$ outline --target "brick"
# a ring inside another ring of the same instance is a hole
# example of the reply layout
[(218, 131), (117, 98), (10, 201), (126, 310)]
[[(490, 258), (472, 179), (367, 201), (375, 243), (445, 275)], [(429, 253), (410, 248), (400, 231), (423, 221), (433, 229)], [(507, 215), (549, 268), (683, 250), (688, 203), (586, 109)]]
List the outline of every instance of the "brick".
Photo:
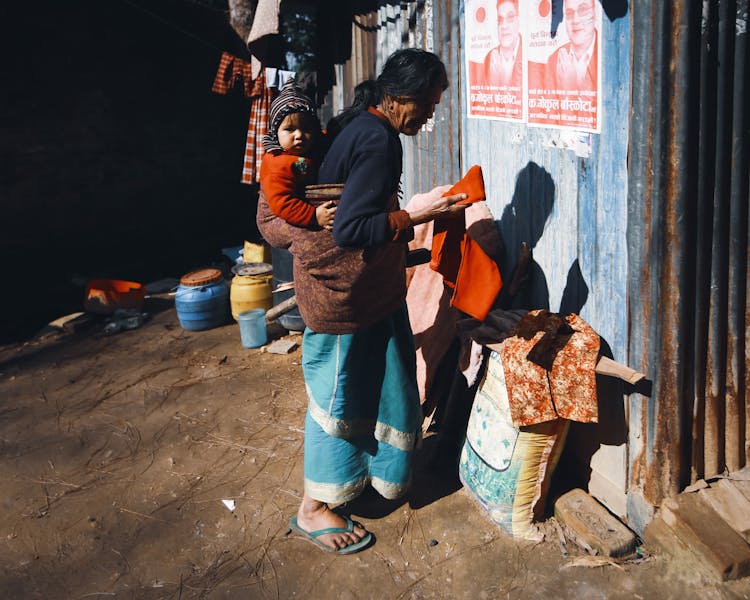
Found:
[(581, 489), (574, 489), (562, 496), (555, 502), (555, 518), (568, 529), (574, 537), (579, 539), (603, 556), (622, 556), (630, 553), (635, 549), (636, 541), (635, 534), (631, 531), (594, 498)]
[(750, 501), (730, 479), (720, 479), (709, 488), (700, 491), (698, 495), (718, 513), (721, 518), (737, 532), (746, 542), (750, 542)]
[(627, 497), (619, 484), (615, 483), (605, 475), (592, 468), (588, 485), (589, 493), (600, 502), (616, 516), (621, 518), (627, 515)]
[(708, 573), (720, 580), (736, 579), (750, 574), (750, 548), (743, 538), (736, 532), (705, 502), (695, 492), (666, 499), (661, 505), (659, 516), (681, 542), (685, 544)]
[(665, 554), (682, 562), (691, 562), (696, 566), (700, 566), (696, 561), (696, 557), (687, 544), (677, 536), (673, 530), (666, 524), (660, 512), (648, 523), (643, 532), (643, 539), (645, 543), (655, 551)]
[(64, 316), (50, 322), (49, 325), (53, 327), (63, 328), (69, 323), (74, 321), (80, 317), (84, 316), (84, 312), (76, 312), (71, 314)]

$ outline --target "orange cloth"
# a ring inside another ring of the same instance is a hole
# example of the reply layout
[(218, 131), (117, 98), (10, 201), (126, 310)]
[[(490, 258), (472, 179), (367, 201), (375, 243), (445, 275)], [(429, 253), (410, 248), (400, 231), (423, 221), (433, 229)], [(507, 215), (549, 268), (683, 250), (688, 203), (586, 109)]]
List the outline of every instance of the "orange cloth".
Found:
[(465, 193), (468, 197), (459, 204), (471, 204), (475, 202), (486, 200), (482, 171), (480, 165), (474, 165), (469, 170), (464, 177), (449, 190), (444, 196), (447, 196), (461, 193)]
[[(485, 319), (503, 284), (497, 264), (466, 232), (465, 218), (464, 214), (454, 216), (436, 219), (434, 225), (430, 267), (443, 276), (444, 282), (454, 290), (450, 305), (481, 321)], [(464, 177), (442, 196), (464, 193), (468, 196), (461, 204), (471, 204), (485, 199), (484, 185), (481, 167), (475, 164)]]
[(477, 242), (465, 232), (460, 247), (461, 261), (450, 305), (482, 322), (491, 309), (502, 287), (502, 279), (496, 262), (484, 252)]

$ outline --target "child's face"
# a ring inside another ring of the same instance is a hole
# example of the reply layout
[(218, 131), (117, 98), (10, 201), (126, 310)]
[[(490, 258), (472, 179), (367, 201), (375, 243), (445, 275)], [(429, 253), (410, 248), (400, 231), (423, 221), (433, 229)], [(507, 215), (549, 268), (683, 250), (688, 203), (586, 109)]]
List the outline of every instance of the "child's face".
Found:
[(279, 143), (283, 150), (290, 154), (297, 156), (304, 156), (311, 148), (314, 140), (315, 132), (315, 119), (310, 114), (304, 113), (291, 113), (284, 118), (279, 126), (277, 135)]

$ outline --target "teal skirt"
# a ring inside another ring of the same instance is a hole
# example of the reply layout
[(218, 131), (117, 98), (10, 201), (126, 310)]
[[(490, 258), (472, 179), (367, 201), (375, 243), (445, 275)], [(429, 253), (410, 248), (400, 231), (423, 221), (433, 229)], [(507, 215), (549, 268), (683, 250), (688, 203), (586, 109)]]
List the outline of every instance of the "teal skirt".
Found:
[(304, 449), (305, 493), (318, 501), (335, 504), (354, 499), (369, 483), (385, 498), (392, 499), (402, 496), (410, 484), (413, 453), (421, 432), (422, 414), (416, 380), (415, 346), (405, 305), (389, 317), (357, 333), (338, 335), (316, 333), (308, 329), (304, 332), (302, 365), (308, 396), (308, 410), (306, 415)]

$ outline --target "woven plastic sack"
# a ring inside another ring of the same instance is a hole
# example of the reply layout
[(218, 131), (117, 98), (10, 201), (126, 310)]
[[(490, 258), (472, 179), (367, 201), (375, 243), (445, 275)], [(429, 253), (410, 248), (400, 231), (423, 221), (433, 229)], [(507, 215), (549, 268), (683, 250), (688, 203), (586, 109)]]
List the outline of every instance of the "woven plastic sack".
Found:
[(551, 477), (560, 456), (570, 421), (562, 419), (516, 429), (512, 422), (500, 356), (493, 351), (489, 357), (486, 372), (475, 397), (470, 416), (459, 465), (459, 475), (464, 485), (487, 512), (492, 520), (507, 532), (520, 539), (538, 540), (540, 536), (533, 522), (542, 516)]

